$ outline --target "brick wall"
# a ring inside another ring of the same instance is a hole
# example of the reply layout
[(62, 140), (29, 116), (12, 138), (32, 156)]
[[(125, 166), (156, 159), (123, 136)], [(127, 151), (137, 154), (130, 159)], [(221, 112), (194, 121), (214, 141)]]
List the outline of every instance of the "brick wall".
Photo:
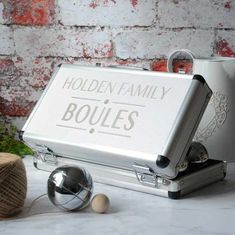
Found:
[[(14, 122), (20, 127), (23, 123), (42, 92), (57, 64), (64, 62), (71, 63), (94, 64), (98, 62), (104, 65), (116, 64), (123, 65), (134, 65), (162, 71), (166, 71), (166, 60), (170, 52), (178, 48), (187, 48), (195, 52), (197, 56), (207, 57), (215, 55), (228, 56), (235, 56), (235, 1), (219, 0), (108, 0), (0, 0), (0, 115)], [(177, 66), (185, 66), (181, 61)]]

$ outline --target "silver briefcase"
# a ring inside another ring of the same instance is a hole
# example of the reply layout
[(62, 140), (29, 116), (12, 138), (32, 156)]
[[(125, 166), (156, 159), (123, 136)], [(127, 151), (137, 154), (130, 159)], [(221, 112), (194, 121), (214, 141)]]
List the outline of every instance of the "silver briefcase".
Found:
[(24, 126), (21, 133), (21, 138), (38, 153), (35, 158), (35, 166), (40, 168), (42, 164), (55, 167), (62, 164), (73, 163), (86, 167), (91, 173), (94, 179), (100, 182), (173, 198), (177, 198), (191, 191), (223, 178), (226, 171), (226, 165), (223, 161), (210, 160), (201, 164), (189, 164), (188, 155), (195, 132), (212, 93), (202, 76), (198, 75), (172, 74), (129, 69), (92, 67), (75, 65), (61, 65), (55, 73)]

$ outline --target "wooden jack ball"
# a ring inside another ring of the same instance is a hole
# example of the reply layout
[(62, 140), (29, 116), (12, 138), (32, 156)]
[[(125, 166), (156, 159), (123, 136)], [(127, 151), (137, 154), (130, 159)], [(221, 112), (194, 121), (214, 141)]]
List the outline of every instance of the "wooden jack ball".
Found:
[(109, 203), (109, 198), (104, 194), (96, 194), (92, 199), (91, 204), (92, 210), (97, 213), (103, 213), (107, 212), (107, 211), (109, 207), (110, 201)]

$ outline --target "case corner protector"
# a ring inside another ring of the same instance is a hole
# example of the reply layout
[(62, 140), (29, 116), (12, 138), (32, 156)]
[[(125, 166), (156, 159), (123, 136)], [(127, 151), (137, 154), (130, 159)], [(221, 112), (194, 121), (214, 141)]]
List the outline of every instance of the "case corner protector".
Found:
[(175, 192), (169, 191), (168, 192), (168, 197), (171, 199), (180, 199), (181, 197), (181, 191), (180, 190)]
[(156, 162), (156, 164), (159, 168), (163, 169), (167, 167), (169, 165), (170, 161), (170, 159), (165, 156), (161, 155), (158, 155)]
[(203, 86), (206, 82), (203, 76), (198, 74), (195, 74), (193, 77), (193, 79), (197, 80), (203, 84)]

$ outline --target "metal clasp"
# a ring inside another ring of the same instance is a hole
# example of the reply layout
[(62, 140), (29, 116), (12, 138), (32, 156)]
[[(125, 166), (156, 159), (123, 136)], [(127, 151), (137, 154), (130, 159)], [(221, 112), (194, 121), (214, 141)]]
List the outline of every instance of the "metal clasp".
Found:
[(39, 152), (36, 154), (38, 154), (42, 161), (52, 165), (56, 165), (57, 164), (57, 160), (56, 156), (52, 153), (43, 153)]
[(39, 159), (44, 162), (52, 165), (56, 165), (57, 163), (57, 158), (53, 151), (49, 148), (45, 146), (37, 145), (36, 147), (37, 151), (36, 152), (36, 156), (34, 156), (38, 159)]
[(157, 176), (155, 172), (148, 166), (146, 165), (142, 165), (135, 163), (133, 165), (134, 171), (136, 175), (138, 181), (142, 184), (154, 187), (158, 186), (157, 185)]

